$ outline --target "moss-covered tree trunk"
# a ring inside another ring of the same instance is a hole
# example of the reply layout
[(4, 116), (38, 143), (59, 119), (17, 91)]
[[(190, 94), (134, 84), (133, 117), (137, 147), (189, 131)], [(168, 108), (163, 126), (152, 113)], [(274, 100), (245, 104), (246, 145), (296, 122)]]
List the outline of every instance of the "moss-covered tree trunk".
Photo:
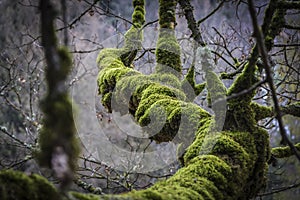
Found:
[[(264, 187), (268, 161), (270, 157), (268, 133), (257, 125), (257, 120), (269, 115), (273, 111), (252, 102), (255, 92), (251, 88), (258, 80), (255, 75), (258, 52), (258, 48), (254, 47), (248, 62), (243, 71), (236, 79), (228, 91), (213, 71), (214, 65), (209, 59), (209, 50), (204, 48), (201, 63), (208, 82), (198, 85), (194, 81), (194, 66), (192, 66), (187, 75), (181, 80), (180, 48), (174, 33), (176, 0), (160, 0), (159, 19), (160, 29), (156, 52), (157, 64), (155, 73), (150, 75), (144, 75), (135, 70), (132, 63), (138, 51), (141, 47), (142, 29), (145, 19), (144, 0), (133, 0), (134, 12), (132, 16), (133, 25), (125, 36), (125, 46), (120, 49), (105, 49), (101, 51), (97, 59), (100, 71), (98, 78), (99, 93), (102, 97), (102, 103), (110, 112), (115, 111), (125, 114), (129, 113), (133, 115), (137, 122), (149, 132), (153, 131), (148, 125), (163, 127), (159, 132), (149, 134), (154, 141), (160, 142), (173, 141), (180, 144), (178, 152), (182, 167), (171, 178), (157, 183), (148, 189), (116, 195), (89, 195), (78, 193), (71, 193), (72, 198), (79, 199), (206, 199), (249, 199), (253, 197)], [(267, 9), (262, 30), (265, 36), (265, 45), (269, 51), (274, 38), (279, 31), (282, 23), (276, 26), (278, 16), (284, 15), (284, 11), (277, 6), (284, 2), (271, 1)], [(206, 85), (215, 115), (211, 115), (206, 111), (192, 102), (193, 98), (200, 93), (204, 86)], [(219, 104), (225, 96), (229, 96), (225, 112), (219, 110)], [(2, 183), (6, 176), (0, 173), (0, 179)], [(225, 119), (223, 123), (219, 124), (221, 119)], [(185, 139), (192, 138), (192, 142)], [(205, 46), (201, 41), (199, 45)], [(190, 85), (189, 90), (185, 85)], [(154, 123), (151, 119), (155, 119)]]
[[(99, 91), (103, 98), (103, 104), (110, 110), (126, 113), (123, 108), (129, 105), (128, 110), (141, 126), (147, 126), (150, 122), (150, 115), (155, 117), (157, 125), (161, 122), (160, 117), (165, 114), (166, 120), (161, 131), (151, 137), (158, 142), (174, 140), (184, 145), (177, 151), (185, 153), (181, 156), (182, 167), (176, 174), (167, 180), (157, 183), (152, 187), (142, 191), (136, 191), (125, 194), (113, 196), (117, 199), (228, 199), (248, 199), (254, 196), (265, 184), (265, 174), (269, 157), (269, 142), (267, 132), (256, 126), (255, 115), (251, 106), (251, 102), (254, 95), (253, 91), (239, 97), (231, 99), (228, 103), (229, 112), (225, 117), (225, 127), (217, 127), (219, 114), (217, 109), (215, 110), (216, 116), (212, 116), (195, 104), (191, 103), (183, 87), (187, 80), (197, 93), (193, 78), (193, 70), (182, 82), (180, 78), (181, 67), (180, 60), (180, 49), (174, 35), (175, 15), (175, 9), (176, 1), (160, 0), (159, 20), (160, 30), (156, 52), (157, 62), (156, 73), (149, 76), (143, 75), (131, 68), (127, 67), (122, 57), (124, 49), (106, 49), (101, 51), (97, 61), (100, 69), (98, 81)], [(256, 57), (245, 68), (243, 72), (227, 92), (217, 75), (213, 72), (209, 62), (205, 60), (201, 60), (206, 75), (208, 91), (215, 100), (221, 97), (238, 93), (249, 88), (257, 82), (255, 75), (256, 65), (255, 67)], [(184, 138), (194, 137), (193, 142), (187, 147)], [(143, 0), (134, 0), (134, 5), (143, 5)], [(139, 31), (133, 28), (129, 31)], [(136, 15), (137, 9), (132, 16)], [(140, 18), (139, 22), (144, 22)]]

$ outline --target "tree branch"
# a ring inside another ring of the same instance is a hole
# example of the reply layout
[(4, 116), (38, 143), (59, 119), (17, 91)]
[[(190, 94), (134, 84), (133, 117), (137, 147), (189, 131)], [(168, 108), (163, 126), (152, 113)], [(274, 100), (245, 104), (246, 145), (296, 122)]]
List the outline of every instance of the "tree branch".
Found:
[[(284, 146), (286, 147), (278, 147), (272, 148), (271, 152), (274, 157), (277, 158), (284, 158), (289, 157), (294, 155), (294, 153), (289, 146)], [(300, 150), (300, 143), (298, 143), (293, 146), (296, 148), (299, 152)]]
[(283, 142), (288, 144), (291, 149), (293, 153), (298, 159), (300, 162), (300, 156), (293, 144), (288, 138), (283, 124), (282, 117), (281, 109), (280, 109), (278, 100), (276, 95), (276, 91), (274, 86), (271, 69), (270, 68), (270, 64), (269, 64), (267, 52), (264, 41), (263, 36), (258, 25), (256, 14), (252, 0), (248, 0), (249, 5), (249, 9), (253, 24), (254, 30), (254, 35), (256, 36), (258, 48), (262, 57), (262, 62), (263, 60), (265, 71), (266, 69), (267, 81), (268, 82), (272, 95), (272, 99), (273, 99), (276, 116), (276, 117), (278, 121), (279, 127)]
[(192, 5), (191, 5), (189, 0), (179, 0), (179, 3), (184, 12), (186, 19), (188, 23), (188, 27), (192, 32), (192, 36), (194, 39), (198, 44), (198, 45), (205, 46), (205, 42), (204, 42), (201, 34), (196, 21), (193, 14), (193, 9)]

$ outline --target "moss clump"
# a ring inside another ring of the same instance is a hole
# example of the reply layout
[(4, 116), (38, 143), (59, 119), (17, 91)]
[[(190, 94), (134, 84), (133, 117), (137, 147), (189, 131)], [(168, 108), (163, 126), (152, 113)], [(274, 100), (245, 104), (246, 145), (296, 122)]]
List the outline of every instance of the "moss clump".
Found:
[(272, 20), (269, 27), (268, 32), (265, 37), (265, 44), (268, 51), (272, 49), (274, 38), (278, 35), (282, 28), (286, 23), (285, 22), (285, 18), (286, 10), (284, 9), (276, 9), (272, 18)]
[(22, 172), (10, 170), (4, 170), (0, 172), (0, 199), (3, 200), (57, 200), (61, 199), (59, 194), (55, 187), (49, 182), (45, 178), (35, 174), (28, 176)]
[(156, 73), (164, 74), (165, 73), (173, 74), (180, 78), (182, 69), (180, 55), (180, 47), (175, 36), (174, 27), (176, 22), (175, 17), (176, 0), (160, 0), (159, 15), (159, 21), (160, 27), (159, 36), (156, 47), (156, 58), (157, 64), (156, 69)]
[(120, 59), (121, 59), (125, 66), (130, 67), (136, 56), (137, 52), (141, 47), (141, 43), (143, 35), (141, 28), (145, 21), (145, 17), (144, 0), (136, 0), (133, 2), (134, 8), (134, 10), (132, 16), (132, 20), (133, 26), (126, 32), (125, 37), (125, 44), (121, 51)]
[(86, 194), (75, 192), (70, 192), (70, 194), (72, 197), (73, 198), (76, 200), (100, 200), (100, 196), (98, 195), (90, 194)]
[(175, 76), (180, 77), (182, 68), (181, 64), (180, 53), (180, 47), (177, 41), (173, 30), (160, 30), (159, 38), (157, 42), (156, 53), (157, 66), (156, 67), (156, 73), (162, 74), (167, 73), (175, 75)]
[(272, 107), (264, 106), (261, 105), (257, 103), (253, 102), (252, 102), (250, 106), (251, 106), (251, 110), (252, 109), (255, 116), (255, 120), (258, 121), (265, 118), (270, 117), (272, 116), (274, 112), (273, 111)]
[(170, 87), (175, 88), (180, 90), (181, 88), (181, 82), (179, 81), (177, 77), (172, 74), (152, 74), (148, 76), (150, 79), (163, 85)]
[(159, 0), (159, 23), (161, 28), (170, 29), (174, 29), (174, 26), (176, 22), (175, 13), (176, 5), (176, 1), (174, 0)]

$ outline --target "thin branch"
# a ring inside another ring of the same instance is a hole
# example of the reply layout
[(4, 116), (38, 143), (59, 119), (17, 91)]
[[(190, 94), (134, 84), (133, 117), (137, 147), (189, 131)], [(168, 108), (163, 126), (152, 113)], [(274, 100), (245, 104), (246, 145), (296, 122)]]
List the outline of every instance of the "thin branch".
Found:
[(203, 18), (199, 20), (198, 19), (197, 26), (198, 26), (203, 22), (213, 15), (214, 13), (220, 9), (225, 1), (221, 1), (217, 7), (213, 10), (206, 16)]
[(30, 150), (34, 149), (32, 148), (34, 147), (30, 144), (27, 144), (27, 143), (20, 140), (13, 134), (9, 132), (8, 131), (6, 127), (0, 126), (0, 131), (4, 133), (6, 135), (11, 138), (16, 142), (20, 144), (26, 148)]
[(272, 46), (277, 47), (299, 47), (300, 45), (300, 44), (275, 44)]
[(289, 29), (300, 30), (300, 26), (295, 26), (287, 24), (285, 24), (284, 27), (285, 28)]
[(160, 20), (157, 19), (153, 21), (151, 21), (149, 22), (144, 24), (141, 28), (141, 30), (148, 26), (158, 22)]
[(76, 24), (79, 20), (80, 22), (80, 19), (94, 7), (100, 0), (96, 0), (91, 4), (90, 5), (90, 6), (76, 18), (70, 23), (68, 25), (58, 29), (55, 30), (57, 31), (61, 31), (67, 28), (73, 28), (74, 24)]

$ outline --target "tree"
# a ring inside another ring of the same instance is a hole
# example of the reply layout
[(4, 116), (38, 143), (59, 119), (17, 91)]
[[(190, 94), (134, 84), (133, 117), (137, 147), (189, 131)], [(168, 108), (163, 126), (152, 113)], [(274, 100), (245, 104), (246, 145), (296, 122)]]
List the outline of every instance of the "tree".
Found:
[[(299, 7), (299, 2), (270, 1), (266, 9), (263, 24), (259, 28), (252, 0), (248, 2), (249, 10), (252, 18), (256, 43), (246, 61), (241, 65), (237, 59), (234, 59), (235, 72), (222, 74), (221, 78), (237, 76), (228, 89), (224, 85), (220, 78), (212, 69), (218, 68), (213, 61), (211, 50), (206, 45), (192, 13), (192, 7), (188, 1), (179, 1), (195, 41), (195, 56), (201, 59), (198, 63), (194, 60), (183, 80), (180, 53), (180, 46), (175, 36), (174, 28), (176, 24), (175, 15), (176, 1), (160, 0), (159, 15), (159, 22), (160, 28), (155, 53), (157, 64), (153, 75), (143, 75), (134, 69), (133, 61), (141, 48), (142, 32), (145, 20), (144, 0), (133, 0), (134, 11), (132, 17), (132, 25), (125, 35), (125, 45), (121, 48), (108, 48), (101, 51), (97, 59), (100, 71), (98, 78), (99, 93), (102, 97), (102, 103), (110, 112), (115, 111), (125, 114), (129, 112), (135, 119), (149, 134), (150, 139), (159, 143), (172, 140), (179, 145), (177, 152), (182, 166), (171, 178), (157, 183), (145, 190), (135, 191), (115, 196), (106, 195), (100, 196), (94, 196), (77, 193), (70, 193), (74, 198), (81, 199), (216, 199), (246, 199), (253, 198), (266, 185), (266, 172), (269, 164), (274, 163), (277, 158), (294, 155), (299, 159), (299, 143), (295, 145), (290, 141), (283, 126), (282, 119), (282, 114), (291, 114), (299, 117), (299, 102), (280, 107), (277, 97), (270, 67), (272, 61), (268, 55), (274, 45), (274, 39), (287, 24), (284, 19), (288, 9)], [(258, 126), (258, 121), (274, 115), (278, 121), (283, 144), (288, 146), (281, 148), (270, 148), (268, 133), (262, 128)], [(273, 98), (274, 108), (261, 105), (253, 101), (257, 88), (261, 87), (267, 83)], [(214, 114), (211, 114), (192, 102), (205, 87), (208, 93), (207, 99)], [(196, 84), (195, 75), (201, 66), (206, 78), (206, 84)], [(151, 134), (151, 127), (162, 127), (158, 133)], [(11, 173), (1, 173), (2, 177), (11, 176)], [(261, 74), (266, 75), (265, 79), (259, 80)]]

